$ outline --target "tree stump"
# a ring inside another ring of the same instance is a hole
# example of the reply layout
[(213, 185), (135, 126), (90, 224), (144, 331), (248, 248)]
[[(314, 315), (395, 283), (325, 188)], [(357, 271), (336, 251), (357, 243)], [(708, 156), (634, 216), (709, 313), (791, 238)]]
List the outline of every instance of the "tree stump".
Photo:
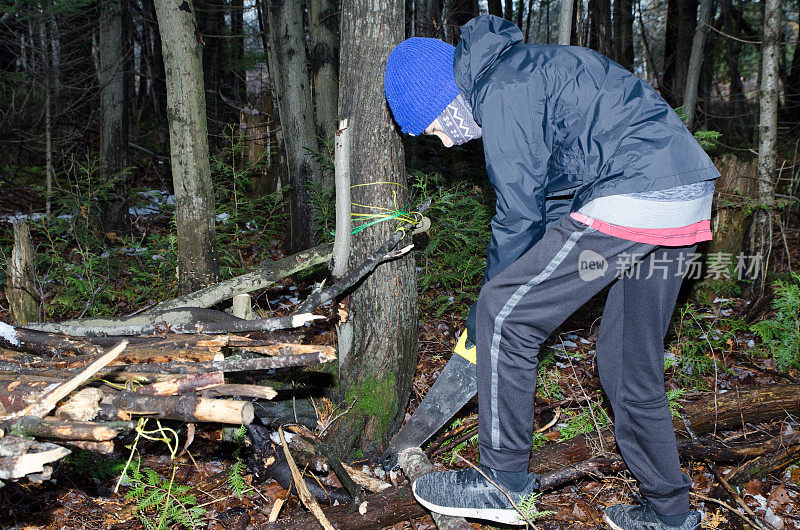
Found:
[(717, 165), (721, 173), (720, 177), (716, 180), (711, 224), (714, 238), (708, 245), (708, 254), (723, 253), (731, 255), (734, 259), (741, 250), (752, 212), (750, 207), (756, 202), (756, 168), (755, 161), (743, 162), (733, 155), (724, 155)]
[(39, 322), (39, 309), (34, 282), (34, 250), (27, 224), (23, 222), (15, 222), (13, 226), (14, 238), (14, 244), (8, 266), (8, 276), (6, 290), (6, 296), (9, 302), (12, 319), (19, 324), (23, 326), (31, 322)]

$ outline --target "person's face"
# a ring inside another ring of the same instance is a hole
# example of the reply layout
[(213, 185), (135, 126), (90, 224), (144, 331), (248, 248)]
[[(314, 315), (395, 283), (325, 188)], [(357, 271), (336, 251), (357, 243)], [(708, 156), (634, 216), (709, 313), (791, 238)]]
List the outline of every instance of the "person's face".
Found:
[(444, 131), (439, 122), (437, 118), (434, 122), (423, 131), (423, 134), (430, 135), (435, 135), (440, 138), (444, 146), (448, 148), (453, 146), (454, 144), (452, 140)]

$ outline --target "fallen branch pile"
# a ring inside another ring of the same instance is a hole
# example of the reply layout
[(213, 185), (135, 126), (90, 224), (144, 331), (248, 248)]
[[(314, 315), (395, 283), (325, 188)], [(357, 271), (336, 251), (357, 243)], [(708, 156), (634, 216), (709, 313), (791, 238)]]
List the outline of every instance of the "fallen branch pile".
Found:
[[(405, 232), (399, 229), (391, 238), (333, 286), (312, 292), (293, 315), (247, 320), (207, 308), (223, 300), (264, 287), (302, 269), (324, 262), (330, 254), (330, 247), (318, 247), (261, 268), (249, 274), (207, 287), (190, 295), (167, 301), (147, 312), (126, 318), (78, 320), (13, 327), (0, 321), (0, 482), (25, 477), (35, 481), (47, 480), (53, 469), (48, 465), (70, 453), (66, 446), (102, 453), (113, 452), (115, 438), (136, 428), (136, 418), (148, 417), (192, 423), (205, 422), (247, 426), (254, 420), (254, 399), (273, 399), (277, 392), (266, 386), (226, 383), (226, 374), (279, 369), (329, 362), (336, 358), (334, 346), (302, 344), (304, 333), (297, 329), (324, 316), (311, 314), (317, 307), (342, 295), (384, 261), (400, 257), (411, 248), (394, 250)], [(417, 208), (421, 213), (430, 205), (428, 200)]]

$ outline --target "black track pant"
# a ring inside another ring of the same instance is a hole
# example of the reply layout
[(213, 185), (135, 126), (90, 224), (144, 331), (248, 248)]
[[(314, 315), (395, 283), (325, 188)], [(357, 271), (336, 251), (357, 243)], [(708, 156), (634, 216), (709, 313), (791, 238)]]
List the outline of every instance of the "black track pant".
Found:
[(640, 483), (640, 491), (662, 516), (688, 512), (690, 480), (681, 470), (664, 381), (664, 338), (685, 272), (695, 247), (666, 247), (632, 242), (604, 234), (565, 216), (550, 226), (535, 246), (495, 278), (485, 284), (479, 296), (476, 319), (480, 463), (506, 472), (527, 470), (533, 431), (533, 408), (540, 344), (568, 317), (602, 289), (612, 283), (599, 330), (596, 350), (600, 380), (613, 408), (616, 440), (625, 462)]

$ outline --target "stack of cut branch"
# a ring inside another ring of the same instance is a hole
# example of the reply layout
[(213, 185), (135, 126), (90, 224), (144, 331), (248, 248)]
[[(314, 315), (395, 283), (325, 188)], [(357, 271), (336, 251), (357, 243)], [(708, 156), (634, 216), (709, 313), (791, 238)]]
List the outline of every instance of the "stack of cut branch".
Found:
[[(207, 422), (248, 426), (254, 419), (253, 399), (273, 399), (277, 393), (271, 388), (258, 385), (226, 384), (225, 374), (303, 366), (327, 362), (336, 359), (334, 346), (301, 344), (303, 333), (297, 329), (314, 320), (326, 318), (310, 312), (344, 294), (382, 262), (402, 256), (410, 247), (395, 251), (404, 231), (399, 231), (359, 265), (330, 288), (313, 292), (292, 315), (246, 320), (207, 308), (212, 304), (250, 290), (261, 288), (287, 275), (325, 260), (330, 250), (320, 247), (285, 259), (274, 267), (264, 267), (245, 276), (213, 285), (193, 294), (159, 304), (154, 310), (126, 318), (78, 320), (16, 327), (0, 322), (0, 479), (17, 479), (26, 476), (34, 480), (49, 479), (49, 464), (69, 453), (62, 445), (103, 453), (114, 451), (113, 440), (122, 432), (133, 430), (135, 418), (150, 417), (193, 423)], [(418, 208), (421, 213), (430, 205), (428, 200)], [(225, 357), (223, 350), (239, 354)]]

